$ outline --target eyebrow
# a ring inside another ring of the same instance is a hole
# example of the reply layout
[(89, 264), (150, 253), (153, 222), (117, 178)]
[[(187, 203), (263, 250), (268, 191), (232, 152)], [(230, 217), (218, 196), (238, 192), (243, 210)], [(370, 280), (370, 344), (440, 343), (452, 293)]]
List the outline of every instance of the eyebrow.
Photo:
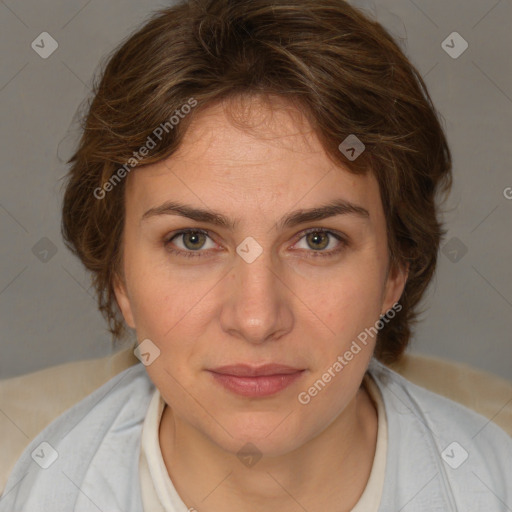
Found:
[[(365, 219), (369, 219), (370, 215), (367, 209), (343, 199), (337, 199), (327, 204), (307, 209), (301, 209), (290, 213), (281, 218), (276, 224), (277, 230), (281, 229), (293, 227), (303, 223), (320, 220), (339, 215), (352, 214)], [(141, 222), (155, 216), (166, 215), (175, 215), (185, 217), (198, 222), (209, 223), (221, 227), (234, 230), (241, 220), (232, 220), (220, 213), (209, 210), (197, 208), (177, 202), (172, 201), (168, 201), (159, 206), (151, 208), (145, 212), (141, 218)]]

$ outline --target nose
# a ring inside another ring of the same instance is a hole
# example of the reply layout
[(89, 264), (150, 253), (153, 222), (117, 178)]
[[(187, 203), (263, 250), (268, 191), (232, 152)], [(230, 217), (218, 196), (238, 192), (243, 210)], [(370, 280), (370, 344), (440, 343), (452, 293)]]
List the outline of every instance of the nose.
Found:
[(270, 251), (264, 251), (257, 259), (249, 263), (237, 255), (233, 268), (224, 281), (226, 287), (226, 299), (222, 307), (220, 319), (222, 329), (230, 335), (253, 344), (261, 344), (273, 340), (277, 340), (290, 331), (293, 326), (293, 316), (291, 308), (292, 293), (285, 283), (281, 268), (277, 262), (273, 264)]

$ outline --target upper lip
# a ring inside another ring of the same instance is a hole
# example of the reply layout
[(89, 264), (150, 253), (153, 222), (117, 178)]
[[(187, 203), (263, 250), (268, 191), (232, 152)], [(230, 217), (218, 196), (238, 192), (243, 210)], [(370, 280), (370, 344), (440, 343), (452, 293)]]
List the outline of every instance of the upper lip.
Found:
[(243, 377), (249, 377), (291, 374), (302, 371), (302, 369), (280, 364), (273, 364), (266, 364), (258, 366), (254, 366), (245, 364), (227, 365), (215, 368), (210, 370), (211, 372), (228, 375)]

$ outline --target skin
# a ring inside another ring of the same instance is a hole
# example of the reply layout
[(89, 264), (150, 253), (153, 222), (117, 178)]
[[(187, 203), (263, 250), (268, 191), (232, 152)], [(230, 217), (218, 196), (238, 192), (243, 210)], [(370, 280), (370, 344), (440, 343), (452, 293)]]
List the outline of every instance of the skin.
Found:
[[(134, 170), (126, 179), (126, 219), (123, 240), (123, 276), (115, 285), (116, 297), (127, 324), (136, 330), (138, 341), (148, 338), (160, 349), (160, 355), (145, 369), (166, 402), (158, 436), (164, 461), (173, 483), (186, 505), (201, 511), (300, 511), (348, 511), (357, 503), (368, 481), (375, 452), (377, 429), (377, 409), (361, 384), (374, 348), (374, 338), (306, 406), (298, 402), (298, 393), (305, 391), (349, 348), (353, 340), (399, 300), (408, 275), (404, 269), (389, 270), (385, 218), (377, 182), (373, 174), (355, 175), (329, 159), (307, 121), (290, 104), (276, 98), (271, 107), (254, 96), (247, 104), (243, 119), (251, 121), (251, 130), (237, 128), (226, 114), (224, 103), (208, 108), (195, 117), (179, 150), (166, 160)], [(207, 370), (221, 365), (243, 363), (258, 365), (273, 361), (306, 370), (290, 387), (265, 398), (243, 398), (219, 386)], [(349, 213), (281, 228), (277, 221), (292, 211), (317, 207), (341, 198), (369, 211), (368, 217)], [(141, 221), (143, 214), (169, 200), (219, 212), (238, 223), (234, 229), (170, 214), (151, 215)], [(254, 238), (262, 249), (260, 257), (248, 264), (235, 250), (248, 236)], [(235, 454), (248, 442), (256, 446), (263, 456), (253, 467), (246, 467)], [(345, 237), (348, 243), (344, 245), (331, 234), (305, 235), (307, 228), (325, 229)], [(196, 238), (174, 234), (185, 228), (208, 230), (208, 236)], [(202, 257), (187, 257), (169, 252), (169, 247), (184, 252), (202, 253)]]

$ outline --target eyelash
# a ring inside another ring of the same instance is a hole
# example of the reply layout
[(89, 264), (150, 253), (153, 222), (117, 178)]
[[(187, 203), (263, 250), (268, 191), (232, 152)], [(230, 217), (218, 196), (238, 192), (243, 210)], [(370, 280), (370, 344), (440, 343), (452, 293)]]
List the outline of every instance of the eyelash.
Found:
[[(300, 237), (297, 242), (310, 233), (326, 233), (331, 235), (340, 242), (338, 247), (329, 251), (309, 251), (313, 254), (309, 256), (314, 258), (319, 257), (334, 257), (350, 244), (348, 240), (340, 234), (324, 228), (310, 228), (300, 233)], [(171, 247), (172, 240), (179, 236), (191, 233), (198, 233), (203, 234), (211, 238), (208, 231), (190, 228), (182, 230), (171, 235), (164, 240), (164, 245), (170, 253), (189, 258), (192, 257), (204, 257), (204, 250), (190, 251), (177, 250)]]

